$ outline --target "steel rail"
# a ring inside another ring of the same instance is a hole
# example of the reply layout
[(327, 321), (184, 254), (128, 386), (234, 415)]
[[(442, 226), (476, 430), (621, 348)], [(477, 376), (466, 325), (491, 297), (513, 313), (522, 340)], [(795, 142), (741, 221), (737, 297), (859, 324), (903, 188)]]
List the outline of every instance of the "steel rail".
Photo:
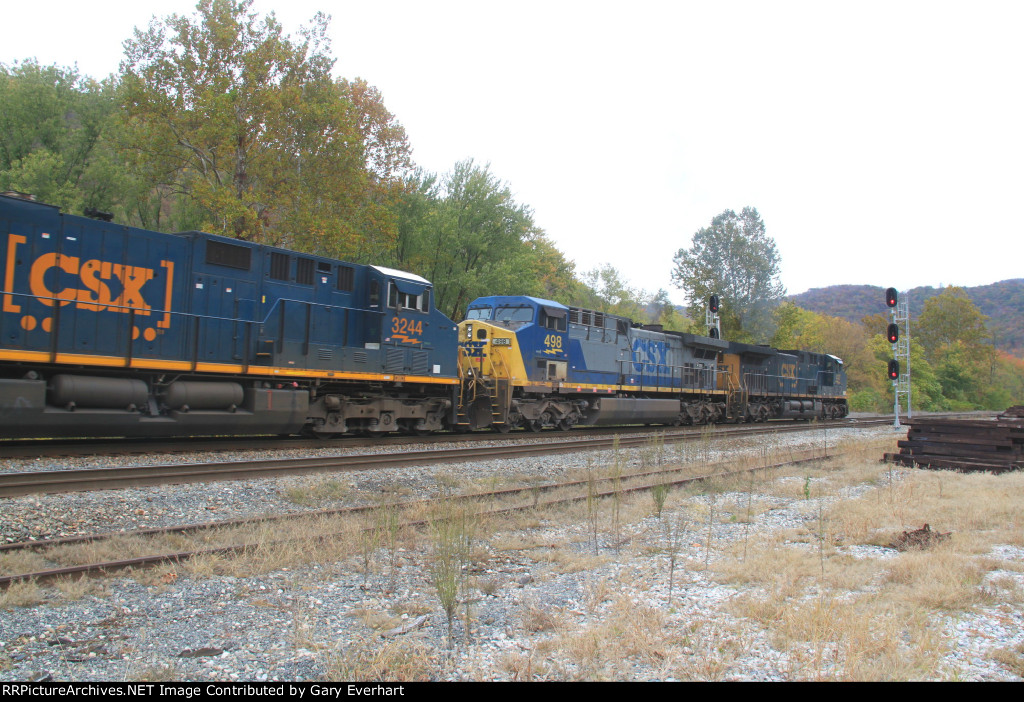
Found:
[[(652, 435), (622, 436), (552, 441), (525, 444), (476, 446), (448, 449), (337, 456), (206, 463), (1, 473), (0, 478), (0, 497), (14, 497), (32, 494), (78, 492), (94, 490), (142, 487), (160, 485), (276, 477), (334, 471), (356, 471), (436, 464), (526, 457), (561, 453), (635, 447), (649, 444), (654, 436), (667, 441), (698, 439), (701, 434), (660, 431)], [(714, 436), (731, 437), (809, 431), (841, 427), (832, 425), (799, 424), (782, 426), (768, 425), (749, 425), (717, 430)], [(887, 420), (868, 420), (841, 425), (845, 428), (856, 428), (887, 422)]]
[[(627, 432), (649, 432), (652, 427), (628, 426), (576, 427), (566, 432), (553, 430), (536, 433), (523, 430), (505, 434), (487, 430), (464, 433), (437, 433), (419, 436), (397, 434), (371, 438), (354, 435), (346, 435), (331, 439), (268, 436), (230, 437), (190, 437), (154, 439), (125, 438), (119, 439), (0, 439), (0, 460), (32, 458), (62, 458), (66, 457), (131, 455), (164, 453), (175, 454), (190, 452), (224, 452), (257, 448), (270, 451), (330, 448), (354, 448), (399, 445), (461, 442), (509, 442), (586, 435), (603, 435)], [(677, 428), (659, 426), (658, 430), (686, 433), (699, 433), (708, 426), (726, 427), (734, 425), (691, 425)], [(891, 424), (891, 416), (879, 416), (827, 421), (830, 426), (845, 426), (852, 422), (886, 419)], [(758, 426), (789, 426), (795, 420), (775, 420)]]
[[(544, 508), (592, 499), (650, 490), (656, 487), (675, 487), (720, 478), (725, 478), (834, 458), (834, 456), (819, 455), (731, 471), (727, 470), (705, 475), (666, 480), (663, 474), (683, 471), (685, 467), (600, 479), (604, 482), (620, 483), (611, 489), (567, 496), (547, 501), (535, 501), (530, 504), (481, 510), (476, 514), (480, 517), (502, 515), (531, 509)], [(283, 539), (255, 544), (238, 544), (191, 551), (157, 554), (116, 561), (79, 565), (0, 577), (0, 590), (23, 581), (45, 581), (76, 575), (88, 575), (182, 561), (202, 555), (229, 555), (271, 545), (293, 543), (295, 539)], [(404, 502), (389, 506), (399, 509), (450, 499), (465, 501), (535, 492), (539, 490), (548, 491), (585, 485), (588, 481), (580, 481), (499, 490), (489, 492)], [(274, 519), (361, 512), (380, 508), (375, 506), (353, 507), (248, 520), (255, 523)], [(234, 522), (247, 520), (233, 520), (205, 525), (194, 525), (177, 529), (143, 530), (149, 533), (180, 533), (186, 530), (197, 530), (219, 526), (236, 526)], [(658, 475), (663, 477), (651, 483), (622, 486), (621, 483)], [(349, 535), (331, 532), (313, 537), (319, 541)], [(407, 520), (402, 523), (403, 527), (425, 525), (427, 520)], [(53, 546), (64, 544), (36, 542), (37, 546)], [(109, 535), (111, 536), (132, 536), (142, 532)], [(80, 540), (96, 540), (86, 537)]]

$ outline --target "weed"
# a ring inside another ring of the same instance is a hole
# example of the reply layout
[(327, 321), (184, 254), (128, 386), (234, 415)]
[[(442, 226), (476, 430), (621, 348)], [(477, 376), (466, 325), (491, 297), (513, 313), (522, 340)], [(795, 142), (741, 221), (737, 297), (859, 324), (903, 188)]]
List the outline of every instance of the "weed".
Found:
[(395, 640), (382, 642), (377, 638), (361, 637), (348, 642), (326, 656), (325, 665), (327, 680), (344, 680), (356, 682), (374, 682), (384, 680), (398, 682), (419, 682), (437, 679), (443, 671), (434, 660), (427, 645), (415, 640)]

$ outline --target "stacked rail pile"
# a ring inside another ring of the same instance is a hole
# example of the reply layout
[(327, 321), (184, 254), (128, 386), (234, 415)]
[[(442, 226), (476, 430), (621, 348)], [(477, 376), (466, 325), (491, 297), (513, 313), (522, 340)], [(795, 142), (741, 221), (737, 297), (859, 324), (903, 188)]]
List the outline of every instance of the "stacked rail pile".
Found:
[(905, 465), (936, 469), (951, 469), (961, 471), (978, 471), (999, 472), (1024, 469), (1024, 417), (1003, 416), (994, 420), (918, 419), (911, 421), (907, 439), (898, 443), (901, 453), (885, 453), (885, 460)]

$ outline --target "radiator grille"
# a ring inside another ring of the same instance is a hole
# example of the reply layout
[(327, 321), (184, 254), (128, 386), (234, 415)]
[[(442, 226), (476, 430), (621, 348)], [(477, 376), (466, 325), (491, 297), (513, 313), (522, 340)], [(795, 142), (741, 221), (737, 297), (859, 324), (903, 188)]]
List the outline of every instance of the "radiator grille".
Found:
[(426, 351), (412, 351), (412, 357), (411, 372), (415, 374), (427, 374), (429, 368), (430, 354)]
[(404, 370), (406, 353), (404, 349), (388, 349), (386, 353), (385, 367), (385, 371), (398, 373)]

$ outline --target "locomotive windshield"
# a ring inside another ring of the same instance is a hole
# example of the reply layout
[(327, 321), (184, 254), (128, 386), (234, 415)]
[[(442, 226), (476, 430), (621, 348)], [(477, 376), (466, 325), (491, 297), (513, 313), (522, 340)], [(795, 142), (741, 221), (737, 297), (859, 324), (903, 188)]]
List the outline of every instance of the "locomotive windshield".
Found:
[(468, 320), (490, 320), (493, 312), (492, 307), (482, 307), (478, 308), (472, 308), (468, 310), (466, 318)]
[(495, 314), (495, 320), (506, 322), (532, 322), (534, 318), (534, 308), (523, 306), (517, 306), (515, 307), (498, 307)]

